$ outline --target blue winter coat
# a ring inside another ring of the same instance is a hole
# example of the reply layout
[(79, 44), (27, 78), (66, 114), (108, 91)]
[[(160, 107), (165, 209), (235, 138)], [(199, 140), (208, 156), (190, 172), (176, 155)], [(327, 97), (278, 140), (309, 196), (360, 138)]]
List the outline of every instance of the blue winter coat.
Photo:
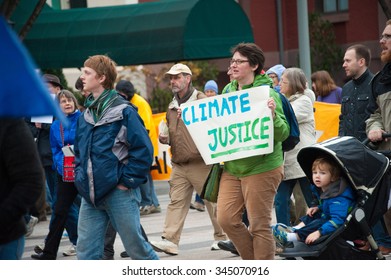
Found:
[[(63, 144), (60, 131), (60, 120), (55, 120), (51, 126), (50, 131), (50, 144), (53, 156), (53, 165), (58, 174), (63, 175), (63, 157), (64, 155), (62, 150)], [(81, 113), (78, 109), (75, 112), (67, 116), (69, 123), (68, 127), (63, 126), (64, 136), (64, 146), (69, 145), (74, 145), (76, 131), (77, 125), (77, 121)]]
[(88, 202), (94, 205), (99, 205), (107, 194), (120, 184), (130, 188), (138, 188), (140, 184), (145, 183), (147, 174), (149, 173), (153, 158), (153, 148), (150, 139), (141, 119), (135, 109), (126, 101), (118, 99), (108, 110), (102, 118), (96, 124), (88, 108), (78, 120), (78, 125), (75, 144), (76, 165), (75, 170), (75, 184), (81, 196)]
[(316, 190), (317, 187), (312, 185), (313, 194), (318, 198), (319, 204), (318, 206), (321, 214), (321, 217), (327, 220), (318, 230), (320, 231), (322, 235), (326, 235), (333, 232), (345, 222), (347, 216), (351, 211), (355, 204), (355, 195), (351, 187), (346, 185), (346, 183), (343, 179), (343, 183), (339, 181), (328, 189), (325, 193), (321, 193), (319, 197), (319, 191)]

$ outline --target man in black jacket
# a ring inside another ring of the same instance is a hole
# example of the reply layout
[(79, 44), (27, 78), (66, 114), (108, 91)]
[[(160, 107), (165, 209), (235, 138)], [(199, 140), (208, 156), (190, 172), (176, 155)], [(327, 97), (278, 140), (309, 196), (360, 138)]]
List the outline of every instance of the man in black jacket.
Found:
[(0, 259), (21, 259), (24, 248), (24, 236), (26, 232), (26, 226), (24, 216), (28, 211), (30, 207), (34, 205), (40, 194), (44, 183), (44, 178), (36, 146), (33, 141), (32, 136), (24, 120), (20, 119), (9, 119), (1, 118), (0, 121)]
[(370, 62), (371, 56), (369, 48), (359, 43), (348, 48), (345, 53), (343, 67), (347, 77), (352, 79), (344, 85), (342, 89), (342, 99), (340, 120), (339, 127), (339, 136), (353, 136), (362, 141), (367, 138), (365, 128), (366, 127), (365, 120), (370, 116), (366, 111), (371, 90), (370, 87), (370, 82), (374, 75), (369, 71), (368, 67)]

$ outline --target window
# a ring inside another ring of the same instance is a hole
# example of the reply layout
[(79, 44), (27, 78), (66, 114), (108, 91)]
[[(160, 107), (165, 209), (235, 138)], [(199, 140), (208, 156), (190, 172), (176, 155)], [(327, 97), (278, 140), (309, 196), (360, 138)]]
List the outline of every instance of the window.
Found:
[(330, 13), (343, 12), (347, 12), (348, 10), (348, 0), (323, 0), (323, 13)]

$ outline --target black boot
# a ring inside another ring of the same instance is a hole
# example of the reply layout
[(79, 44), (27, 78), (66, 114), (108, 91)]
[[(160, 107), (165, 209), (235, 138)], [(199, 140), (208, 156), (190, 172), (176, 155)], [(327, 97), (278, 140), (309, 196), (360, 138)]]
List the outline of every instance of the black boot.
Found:
[(32, 260), (33, 259), (40, 260), (56, 260), (56, 257), (51, 255), (45, 254), (43, 251), (42, 253), (36, 254), (31, 255)]
[(219, 241), (218, 243), (218, 247), (223, 250), (228, 251), (234, 254), (239, 255), (239, 254), (234, 245), (232, 242), (233, 241), (228, 240), (226, 241)]

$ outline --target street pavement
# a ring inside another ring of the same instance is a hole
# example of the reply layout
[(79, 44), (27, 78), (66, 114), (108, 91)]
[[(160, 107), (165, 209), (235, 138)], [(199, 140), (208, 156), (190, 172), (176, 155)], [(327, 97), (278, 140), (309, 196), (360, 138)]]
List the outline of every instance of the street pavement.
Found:
[[(179, 246), (179, 254), (175, 256), (168, 255), (162, 252), (157, 253), (160, 259), (165, 260), (240, 260), (240, 257), (229, 252), (220, 250), (216, 251), (211, 251), (210, 247), (213, 242), (213, 228), (209, 219), (207, 212), (200, 212), (196, 210), (189, 209), (182, 234)], [(169, 202), (169, 198), (168, 194), (169, 188), (167, 181), (154, 181), (156, 191), (161, 207), (161, 213), (156, 213), (144, 216), (141, 216), (141, 223), (145, 230), (147, 235), (150, 240), (160, 240), (165, 218), (167, 206)], [(48, 232), (49, 221), (50, 217), (48, 215), (48, 221), (40, 222), (36, 225), (32, 234), (26, 238), (25, 245), (25, 249), (22, 260), (32, 260), (30, 255), (34, 254), (34, 247), (39, 244), (43, 243), (44, 239)], [(62, 252), (68, 248), (71, 244), (68, 238), (63, 238), (61, 242), (57, 258), (59, 260), (77, 260), (77, 256), (63, 256)], [(114, 247), (115, 251), (114, 260), (121, 260), (120, 253), (125, 250), (118, 234)], [(275, 215), (273, 211), (273, 219), (272, 223), (275, 223)], [(386, 258), (391, 260), (391, 254)], [(281, 259), (280, 257), (276, 256), (276, 259)]]

